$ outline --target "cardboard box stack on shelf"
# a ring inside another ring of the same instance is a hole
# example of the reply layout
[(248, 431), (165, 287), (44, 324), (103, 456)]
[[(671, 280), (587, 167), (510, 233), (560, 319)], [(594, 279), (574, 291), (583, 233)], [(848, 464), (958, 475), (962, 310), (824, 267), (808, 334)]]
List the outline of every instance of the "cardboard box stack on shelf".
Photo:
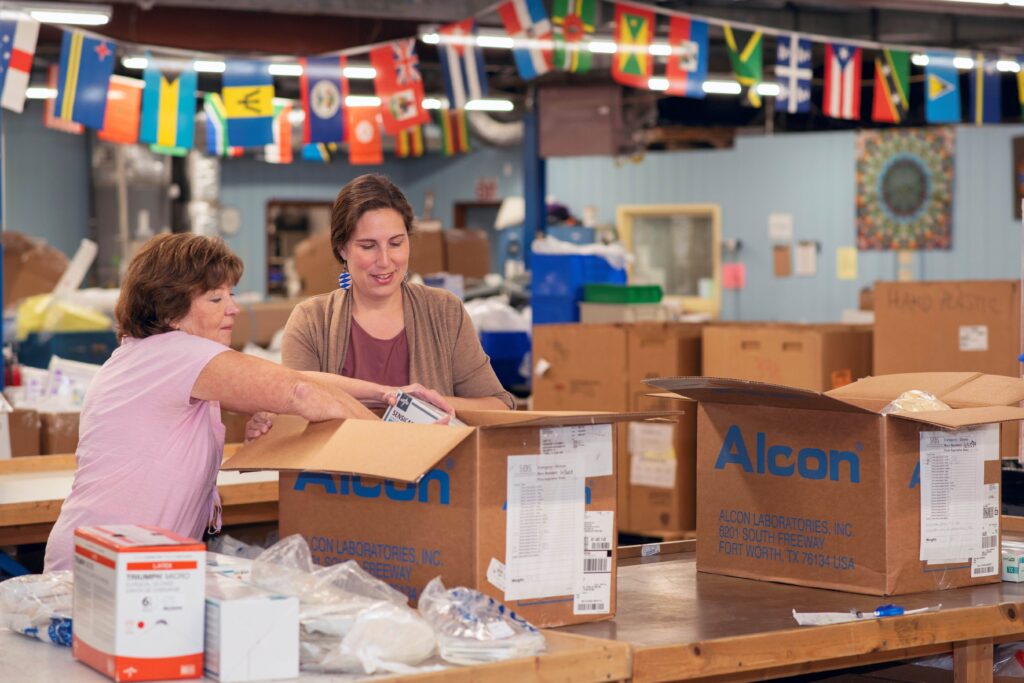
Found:
[[(945, 371), (977, 372), (1014, 377), (1020, 376), (1018, 357), (1021, 351), (1020, 286), (1017, 280), (989, 280), (985, 281), (877, 282), (874, 297), (875, 322), (874, 329), (874, 375), (916, 372)], [(1002, 428), (1001, 455), (1005, 458), (1016, 458), (1019, 429), (1017, 423), (1007, 423)]]
[[(292, 311), (302, 299), (281, 299), (258, 303), (240, 305), (240, 311), (235, 318), (230, 347), (237, 349), (243, 348), (248, 342), (265, 347), (270, 344), (275, 334), (284, 327)], [(335, 279), (335, 288), (337, 283)]]
[(442, 231), (444, 246), (445, 271), (452, 274), (460, 274), (467, 278), (482, 278), (490, 272), (490, 243), (486, 232), (478, 229), (451, 229)]
[(870, 326), (827, 324), (823, 325), (776, 323), (724, 323), (705, 326), (703, 333), (703, 376), (757, 381), (820, 391), (836, 388), (870, 375), (872, 366), (872, 334)]
[(695, 528), (694, 496), (695, 476), (695, 412), (691, 407), (646, 396), (653, 391), (642, 381), (648, 378), (700, 374), (701, 325), (676, 323), (636, 323), (632, 324), (568, 324), (535, 326), (533, 340), (533, 406), (541, 410), (645, 411), (683, 409), (675, 424), (627, 423), (617, 425), (619, 530), (641, 533), (664, 531), (687, 531)]
[[(1018, 403), (1024, 396), (1024, 380), (977, 373), (948, 372), (871, 377), (826, 393), (725, 379), (689, 378), (659, 382), (659, 387), (698, 401), (698, 505), (697, 567), (699, 571), (877, 595), (930, 591), (1000, 581), (998, 423), (1024, 418)], [(928, 390), (953, 409), (880, 415), (880, 411), (907, 389)]]

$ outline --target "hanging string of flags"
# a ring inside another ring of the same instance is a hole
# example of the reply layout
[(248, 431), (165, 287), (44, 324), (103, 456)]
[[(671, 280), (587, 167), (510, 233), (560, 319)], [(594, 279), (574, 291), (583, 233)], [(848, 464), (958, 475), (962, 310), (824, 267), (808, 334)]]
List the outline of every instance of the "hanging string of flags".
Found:
[[(778, 110), (794, 114), (811, 112), (814, 45), (824, 46), (824, 86), (820, 108), (825, 117), (860, 120), (865, 51), (874, 50), (870, 121), (902, 124), (915, 104), (910, 101), (910, 64), (924, 67), (924, 112), (927, 123), (961, 122), (960, 70), (969, 70), (967, 120), (979, 124), (1001, 120), (1000, 72), (1015, 72), (1024, 109), (1024, 77), (1018, 60), (979, 52), (967, 56), (951, 50), (893, 45), (792, 32), (613, 0), (554, 0), (550, 18), (542, 0), (503, 0), (477, 14), (497, 13), (505, 30), (502, 36), (481, 36), (475, 16), (443, 26), (419, 39), (437, 46), (447, 104), (445, 110), (425, 94), (414, 37), (299, 59), (303, 159), (330, 161), (338, 155), (339, 143), (347, 143), (350, 164), (380, 164), (383, 159), (382, 132), (396, 139), (396, 156), (407, 158), (424, 154), (424, 125), (437, 125), (445, 155), (469, 151), (465, 110), (489, 94), (483, 47), (511, 48), (519, 77), (529, 81), (554, 70), (584, 74), (593, 67), (593, 54), (610, 55), (612, 79), (624, 85), (696, 99), (720, 92), (739, 95), (744, 106), (761, 107), (764, 97), (775, 96)], [(113, 75), (116, 54), (132, 47), (90, 32), (67, 29), (63, 34), (59, 63), (48, 71), (48, 85), (56, 92), (43, 113), (48, 126), (72, 133), (94, 128), (102, 140), (127, 144), (144, 143), (161, 154), (184, 155), (194, 146), (196, 98), (202, 98), (207, 153), (233, 157), (252, 149), (262, 150), (265, 161), (289, 164), (293, 159), (291, 125), (294, 104), (275, 98), (273, 61), (228, 58), (221, 64), (223, 73), (220, 92), (199, 93), (196, 60), (155, 58), (153, 53), (202, 56), (191, 52), (148, 46), (141, 80)], [(0, 107), (22, 113), (39, 30), (37, 21), (27, 16), (0, 20)], [(369, 54), (376, 98), (364, 98), (366, 106), (354, 106), (348, 83), (348, 55)], [(710, 80), (708, 67), (710, 25), (721, 28), (735, 82)], [(600, 40), (597, 34), (600, 1), (614, 4), (613, 41)], [(765, 35), (776, 38), (774, 80), (766, 81), (763, 54)], [(658, 16), (668, 17), (667, 36), (658, 38)], [(436, 110), (432, 119), (427, 104), (432, 101)]]

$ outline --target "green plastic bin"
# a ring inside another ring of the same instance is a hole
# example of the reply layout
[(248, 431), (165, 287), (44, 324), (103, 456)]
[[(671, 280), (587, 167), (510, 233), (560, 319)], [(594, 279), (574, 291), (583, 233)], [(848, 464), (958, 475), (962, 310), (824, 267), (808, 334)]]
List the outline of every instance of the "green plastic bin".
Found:
[(627, 285), (605, 284), (586, 284), (584, 290), (584, 301), (591, 303), (629, 304), (658, 303), (662, 300), (662, 288), (658, 285)]

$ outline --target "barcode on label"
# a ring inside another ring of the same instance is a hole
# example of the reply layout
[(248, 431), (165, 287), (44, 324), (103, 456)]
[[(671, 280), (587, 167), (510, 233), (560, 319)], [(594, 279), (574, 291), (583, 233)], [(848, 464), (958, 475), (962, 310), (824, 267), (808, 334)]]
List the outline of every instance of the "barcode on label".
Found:
[(604, 573), (610, 571), (610, 558), (604, 557), (600, 558), (584, 558), (584, 571), (587, 573)]
[(603, 601), (601, 602), (580, 602), (575, 607), (575, 612), (591, 612), (589, 611), (600, 612), (607, 611), (607, 607)]
[(996, 515), (996, 506), (992, 505), (985, 505), (983, 508), (983, 517), (987, 519), (994, 518)]
[(983, 576), (995, 574), (995, 567), (992, 565), (983, 565), (981, 566), (973, 567), (971, 573), (972, 577)]
[(600, 541), (596, 540), (589, 540), (585, 545), (585, 550), (607, 550), (611, 549), (611, 544), (609, 541), (605, 540)]
[(997, 542), (997, 537), (993, 535), (994, 536), (982, 536), (982, 545), (983, 549), (995, 547)]

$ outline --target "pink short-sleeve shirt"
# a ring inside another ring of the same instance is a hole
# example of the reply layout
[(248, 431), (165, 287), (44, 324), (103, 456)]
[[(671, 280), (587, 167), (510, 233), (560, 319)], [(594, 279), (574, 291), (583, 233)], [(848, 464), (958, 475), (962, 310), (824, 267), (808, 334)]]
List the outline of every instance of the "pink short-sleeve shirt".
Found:
[(219, 403), (192, 399), (191, 392), (199, 374), (213, 357), (230, 349), (209, 339), (175, 331), (138, 339), (129, 338), (112, 354), (91, 383), (82, 409), (76, 470), (70, 495), (65, 500), (46, 546), (45, 571), (72, 569), (73, 535), (77, 527), (104, 524), (144, 524), (157, 526), (199, 539), (220, 506), (215, 484), (224, 446), (224, 427), (220, 420)]

